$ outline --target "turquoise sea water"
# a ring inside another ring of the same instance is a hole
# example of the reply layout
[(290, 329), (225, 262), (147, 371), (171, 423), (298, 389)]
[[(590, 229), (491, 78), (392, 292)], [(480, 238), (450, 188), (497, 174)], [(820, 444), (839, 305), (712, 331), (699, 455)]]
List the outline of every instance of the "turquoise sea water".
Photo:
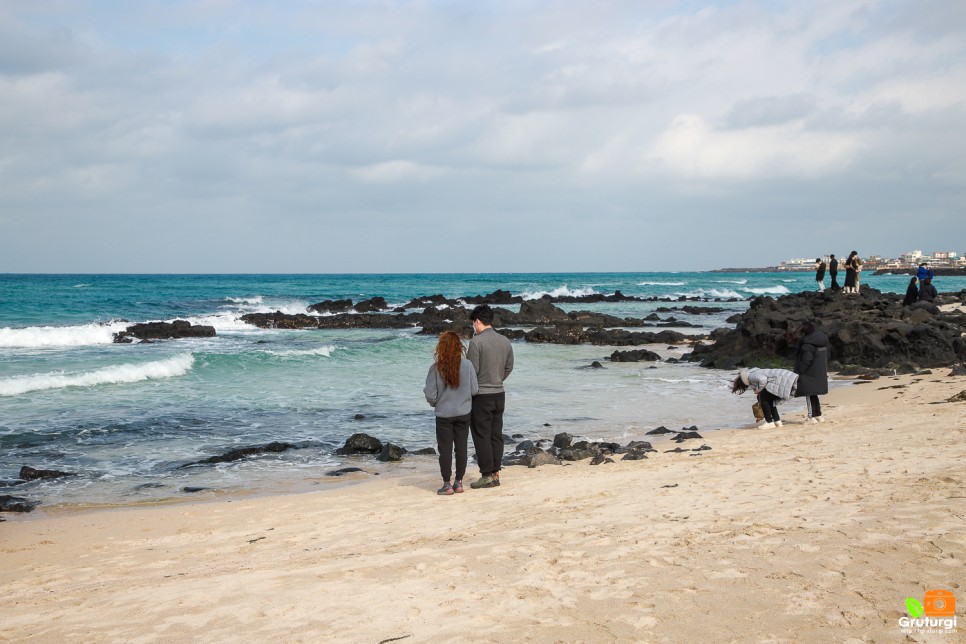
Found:
[[(672, 315), (703, 328), (679, 330), (702, 334), (719, 327), (757, 295), (778, 295), (816, 288), (811, 273), (666, 273), (600, 274), (264, 275), (0, 275), (0, 492), (41, 500), (45, 505), (126, 502), (181, 496), (184, 485), (228, 490), (272, 488), (317, 479), (327, 471), (349, 464), (386, 472), (397, 466), (337, 457), (333, 453), (352, 433), (363, 432), (413, 449), (434, 445), (433, 416), (420, 393), (435, 341), (412, 330), (265, 331), (242, 323), (240, 316), (250, 312), (304, 313), (307, 305), (327, 299), (385, 297), (394, 307), (422, 295), (442, 294), (451, 298), (490, 293), (499, 288), (526, 296), (610, 293), (659, 298), (666, 301), (561, 306), (568, 310), (591, 310), (641, 318), (685, 295), (726, 310), (714, 315)], [(611, 354), (613, 347), (533, 345), (515, 342), (516, 368), (507, 384), (506, 432), (528, 438), (551, 437), (560, 430), (589, 438), (627, 442), (662, 424), (674, 429), (695, 424), (705, 431), (748, 423), (750, 401), (730, 396), (726, 386), (732, 374), (685, 364), (609, 364), (597, 371), (586, 366)], [(218, 337), (125, 345), (112, 343), (112, 334), (135, 322), (178, 319), (215, 326)], [(294, 443), (300, 448), (231, 464), (182, 468), (186, 464), (236, 448), (275, 441)], [(9, 486), (23, 465), (77, 472), (74, 478)], [(885, 291), (904, 292), (908, 277), (864, 277), (864, 282)], [(940, 291), (966, 289), (965, 278), (943, 278)], [(650, 346), (664, 357), (680, 356), (684, 349)], [(434, 459), (421, 457), (430, 470)]]

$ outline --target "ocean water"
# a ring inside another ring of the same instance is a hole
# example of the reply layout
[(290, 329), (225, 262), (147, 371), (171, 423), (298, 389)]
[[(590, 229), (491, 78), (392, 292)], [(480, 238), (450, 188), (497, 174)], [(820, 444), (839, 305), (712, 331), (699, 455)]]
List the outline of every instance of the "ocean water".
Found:
[[(440, 294), (453, 298), (484, 294), (500, 288), (529, 297), (621, 293), (670, 301), (561, 305), (565, 310), (592, 310), (641, 318), (683, 296), (703, 298), (701, 304), (725, 309), (715, 314), (661, 313), (702, 327), (678, 329), (687, 333), (708, 333), (758, 295), (779, 295), (815, 288), (811, 273), (668, 273), (600, 274), (253, 275), (0, 275), (0, 493), (28, 497), (47, 507), (137, 502), (186, 497), (181, 488), (191, 486), (223, 491), (298, 489), (339, 482), (324, 473), (349, 465), (386, 475), (409, 466), (435, 471), (434, 457), (410, 457), (401, 464), (381, 464), (370, 458), (336, 456), (333, 452), (353, 433), (364, 432), (411, 449), (435, 446), (433, 417), (421, 391), (436, 340), (409, 330), (262, 330), (241, 322), (241, 315), (252, 312), (304, 313), (308, 305), (327, 299), (384, 297), (395, 307), (417, 296)], [(686, 364), (604, 362), (615, 347), (535, 345), (515, 341), (516, 368), (507, 383), (506, 433), (534, 440), (565, 431), (580, 437), (627, 442), (662, 424), (673, 429), (694, 425), (705, 431), (748, 424), (751, 400), (730, 395), (728, 385), (733, 374)], [(217, 337), (115, 345), (111, 335), (133, 323), (177, 319), (215, 326)], [(274, 441), (293, 443), (298, 448), (227, 464), (184, 466), (235, 449)], [(12, 485), (23, 465), (78, 473), (75, 477)], [(909, 278), (898, 276), (867, 277), (863, 282), (886, 291), (903, 292)], [(940, 291), (966, 289), (966, 278), (943, 278)], [(666, 357), (679, 357), (685, 349), (659, 345), (647, 347)], [(587, 368), (593, 360), (603, 361), (606, 369)]]

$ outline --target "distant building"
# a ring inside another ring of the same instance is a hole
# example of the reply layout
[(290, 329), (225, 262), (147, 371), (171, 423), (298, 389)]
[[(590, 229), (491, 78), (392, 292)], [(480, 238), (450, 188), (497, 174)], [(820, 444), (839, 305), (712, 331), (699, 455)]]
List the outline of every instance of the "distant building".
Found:
[[(966, 268), (966, 258), (956, 251), (936, 251), (929, 254), (917, 249), (903, 253), (897, 258), (887, 258), (874, 254), (863, 259), (863, 271), (887, 269), (905, 269), (914, 268), (924, 262), (935, 268)], [(775, 268), (780, 271), (810, 271), (815, 269), (815, 260), (811, 258), (794, 258), (783, 261)], [(827, 263), (829, 259), (826, 254), (821, 259)], [(845, 258), (839, 260), (841, 266)]]

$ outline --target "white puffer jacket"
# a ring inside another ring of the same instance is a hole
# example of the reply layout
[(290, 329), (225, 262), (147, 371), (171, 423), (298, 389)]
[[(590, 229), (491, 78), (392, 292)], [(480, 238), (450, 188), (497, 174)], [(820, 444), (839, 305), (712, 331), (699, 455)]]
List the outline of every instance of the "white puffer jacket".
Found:
[(784, 400), (794, 397), (799, 375), (786, 369), (768, 369), (750, 368), (748, 372), (748, 384), (757, 392), (764, 389)]

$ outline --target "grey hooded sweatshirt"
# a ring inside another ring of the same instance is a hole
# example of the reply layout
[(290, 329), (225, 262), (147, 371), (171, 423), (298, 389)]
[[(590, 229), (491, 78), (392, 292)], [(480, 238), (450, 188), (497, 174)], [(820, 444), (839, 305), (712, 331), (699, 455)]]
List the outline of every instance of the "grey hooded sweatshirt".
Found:
[(435, 363), (430, 366), (426, 379), (424, 391), (427, 402), (435, 408), (435, 417), (450, 418), (464, 416), (470, 414), (472, 410), (472, 397), (478, 393), (479, 389), (475, 368), (471, 362), (465, 358), (461, 358), (460, 369), (460, 384), (458, 388), (451, 388), (446, 385), (436, 368)]

